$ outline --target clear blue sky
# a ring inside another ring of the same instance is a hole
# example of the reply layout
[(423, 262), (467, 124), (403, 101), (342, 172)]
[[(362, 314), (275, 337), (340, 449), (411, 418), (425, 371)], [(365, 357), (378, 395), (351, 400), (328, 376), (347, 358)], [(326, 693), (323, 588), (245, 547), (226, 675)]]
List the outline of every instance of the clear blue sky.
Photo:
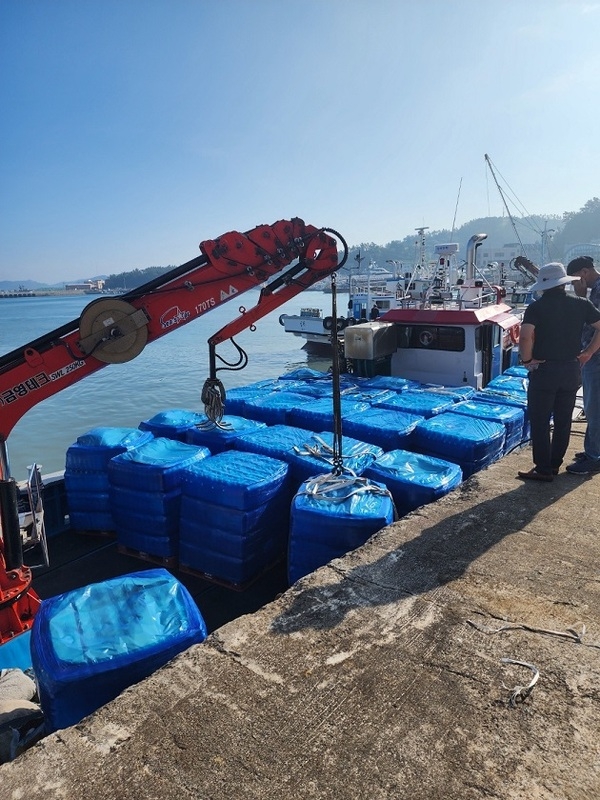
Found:
[(196, 256), (200, 240), (293, 216), (341, 231), (351, 246), (366, 242), (383, 244), (410, 234), (415, 227), (452, 228), (475, 218), (503, 213), (503, 205), (483, 159), (486, 152), (528, 212), (542, 214), (576, 211), (600, 192), (600, 2), (577, 0), (180, 0), (0, 0), (0, 280), (38, 280), (52, 283), (154, 265), (180, 264)]

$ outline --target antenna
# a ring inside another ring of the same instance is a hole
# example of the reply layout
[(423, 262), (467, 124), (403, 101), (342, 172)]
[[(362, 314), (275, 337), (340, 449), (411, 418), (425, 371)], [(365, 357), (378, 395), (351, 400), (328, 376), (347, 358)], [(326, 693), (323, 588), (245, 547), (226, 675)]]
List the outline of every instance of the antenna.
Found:
[(454, 216), (452, 224), (451, 239), (453, 239), (454, 235), (456, 220), (458, 206), (460, 195), (461, 188), (462, 184), (462, 176), (459, 183), (459, 186), (458, 193), (457, 197)]
[(423, 269), (425, 264), (425, 231), (429, 229), (428, 225), (414, 229), (418, 232), (419, 238), (418, 242), (420, 253), (419, 263), (421, 268)]

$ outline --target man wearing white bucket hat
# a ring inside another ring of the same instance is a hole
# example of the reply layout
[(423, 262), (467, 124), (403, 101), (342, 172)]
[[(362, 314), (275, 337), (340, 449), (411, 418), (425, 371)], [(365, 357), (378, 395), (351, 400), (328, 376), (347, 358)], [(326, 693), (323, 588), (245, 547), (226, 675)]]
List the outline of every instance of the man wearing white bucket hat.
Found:
[[(560, 262), (552, 262), (541, 267), (532, 291), (542, 293), (541, 297), (526, 307), (520, 332), (519, 349), (522, 363), (529, 370), (529, 382), (527, 398), (534, 466), (531, 470), (517, 473), (521, 479), (551, 482), (561, 466), (569, 443), (573, 411), (577, 392), (581, 384), (581, 368), (600, 347), (600, 311), (587, 299), (565, 291), (566, 285), (579, 279), (568, 275)], [(592, 341), (581, 351), (581, 336), (585, 323), (595, 329)]]

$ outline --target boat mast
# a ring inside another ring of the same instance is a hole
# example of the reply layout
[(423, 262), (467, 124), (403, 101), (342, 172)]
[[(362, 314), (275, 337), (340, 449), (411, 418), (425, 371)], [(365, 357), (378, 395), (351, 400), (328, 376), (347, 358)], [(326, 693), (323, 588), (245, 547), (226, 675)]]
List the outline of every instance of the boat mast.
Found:
[(419, 260), (418, 265), (422, 276), (426, 275), (425, 274), (425, 231), (429, 229), (428, 226), (425, 226), (414, 229), (417, 231), (419, 237), (418, 241), (419, 249)]
[(524, 254), (525, 250), (517, 229), (516, 224), (512, 215), (503, 191), (497, 179), (488, 154), (484, 154), (485, 159), (500, 195), (514, 231), (516, 237), (520, 244), (522, 253)]

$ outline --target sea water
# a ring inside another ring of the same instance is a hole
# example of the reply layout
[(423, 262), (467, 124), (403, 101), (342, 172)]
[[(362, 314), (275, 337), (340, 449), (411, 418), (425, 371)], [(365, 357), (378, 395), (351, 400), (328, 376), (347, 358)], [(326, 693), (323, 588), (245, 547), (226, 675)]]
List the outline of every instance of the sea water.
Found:
[[(21, 418), (9, 436), (7, 445), (12, 476), (19, 480), (26, 478), (28, 464), (38, 463), (46, 475), (64, 469), (66, 449), (81, 435), (97, 426), (137, 427), (139, 423), (165, 410), (177, 408), (202, 412), (201, 391), (209, 372), (207, 340), (230, 321), (238, 317), (240, 306), (251, 310), (259, 299), (259, 290), (252, 290), (148, 344), (136, 358), (124, 364), (111, 364), (36, 405)], [(281, 314), (299, 314), (302, 307), (322, 307), (325, 316), (331, 314), (331, 295), (319, 292), (304, 292), (257, 322), (254, 330), (244, 331), (234, 338), (248, 355), (249, 363), (242, 370), (220, 370), (216, 375), (227, 389), (280, 375), (308, 364), (312, 369), (327, 371), (330, 361), (307, 354), (302, 348), (304, 340), (284, 331), (278, 320)], [(93, 299), (86, 295), (19, 298), (0, 298), (0, 354), (8, 353), (79, 317), (85, 306)], [(233, 364), (239, 357), (230, 342), (217, 346), (217, 352)], [(346, 308), (348, 295), (338, 295), (337, 310)]]

